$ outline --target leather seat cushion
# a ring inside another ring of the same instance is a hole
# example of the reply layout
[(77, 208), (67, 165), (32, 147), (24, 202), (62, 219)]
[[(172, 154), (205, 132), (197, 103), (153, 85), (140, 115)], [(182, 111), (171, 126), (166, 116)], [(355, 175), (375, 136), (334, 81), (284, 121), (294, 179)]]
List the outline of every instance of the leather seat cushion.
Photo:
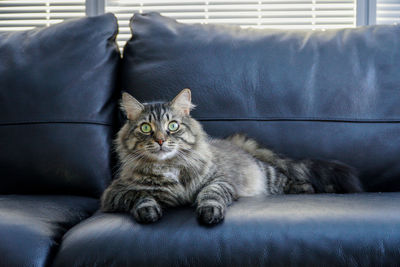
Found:
[(66, 196), (33, 196), (11, 195), (0, 195), (0, 266), (48, 266), (53, 259), (64, 233), (73, 226), (90, 215), (97, 209), (98, 203), (96, 199), (82, 197)]
[(138, 224), (127, 214), (107, 214), (99, 213), (74, 227), (65, 235), (54, 266), (235, 266), (382, 266), (400, 262), (400, 254), (398, 249), (400, 245), (400, 193), (370, 193), (358, 195), (285, 195), (262, 198), (242, 198), (228, 209), (225, 221), (221, 224), (210, 228), (198, 224), (193, 209), (185, 208), (165, 211), (165, 215), (158, 223), (147, 225)]

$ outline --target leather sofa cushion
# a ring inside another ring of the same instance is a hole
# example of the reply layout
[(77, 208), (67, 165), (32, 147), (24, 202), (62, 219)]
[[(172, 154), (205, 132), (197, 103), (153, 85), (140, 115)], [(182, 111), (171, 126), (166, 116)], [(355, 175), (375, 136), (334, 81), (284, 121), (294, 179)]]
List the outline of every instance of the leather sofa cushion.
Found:
[(0, 266), (48, 266), (53, 259), (64, 233), (70, 228), (93, 213), (96, 209), (98, 205), (98, 201), (94, 199), (82, 197), (64, 196), (32, 196), (10, 195), (0, 195)]
[(0, 194), (42, 193), (46, 194), (77, 194), (91, 196), (99, 196), (111, 178), (111, 170), (110, 141), (113, 137), (113, 126), (118, 95), (116, 88), (117, 70), (120, 58), (115, 39), (117, 24), (115, 17), (111, 13), (101, 16), (72, 20), (46, 28), (20, 32), (0, 33)]
[(220, 25), (182, 24), (156, 13), (135, 14), (130, 24), (133, 36), (124, 49), (122, 73), (122, 87), (141, 101), (148, 101), (172, 99), (182, 88), (192, 88), (193, 100), (197, 107), (193, 112), (194, 117), (201, 120), (206, 130), (214, 136), (223, 136), (237, 132), (244, 132), (276, 151), (295, 158), (316, 158), (340, 160), (359, 169), (366, 188), (371, 191), (400, 191), (400, 167), (398, 163), (400, 143), (400, 52), (400, 26), (375, 26), (347, 29), (321, 31), (259, 30)]
[(274, 196), (266, 199), (258, 198), (242, 198), (228, 209), (225, 221), (221, 224), (214, 227), (206, 227), (198, 224), (193, 209), (185, 208), (166, 211), (164, 217), (158, 223), (147, 225), (137, 224), (128, 214), (107, 214), (99, 213), (74, 227), (65, 236), (53, 266), (214, 266), (372, 266), (388, 266), (400, 261), (400, 255), (398, 249), (400, 245), (400, 206), (396, 203), (400, 202), (400, 193), (370, 193), (359, 195), (290, 195)]

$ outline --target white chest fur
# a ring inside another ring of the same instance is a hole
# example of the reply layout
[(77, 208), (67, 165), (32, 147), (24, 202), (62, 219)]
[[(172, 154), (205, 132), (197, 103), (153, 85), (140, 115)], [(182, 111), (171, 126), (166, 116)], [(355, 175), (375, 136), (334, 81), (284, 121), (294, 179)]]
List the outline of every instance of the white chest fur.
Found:
[(168, 166), (161, 164), (154, 164), (152, 169), (152, 173), (155, 175), (165, 178), (165, 179), (175, 181), (179, 183), (180, 169), (175, 167)]

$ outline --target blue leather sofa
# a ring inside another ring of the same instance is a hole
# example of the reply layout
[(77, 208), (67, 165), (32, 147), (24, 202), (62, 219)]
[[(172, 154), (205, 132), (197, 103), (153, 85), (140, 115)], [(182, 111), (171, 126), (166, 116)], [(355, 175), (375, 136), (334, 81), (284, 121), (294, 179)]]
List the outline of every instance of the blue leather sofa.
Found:
[[(155, 13), (135, 15), (131, 21), (132, 37), (124, 48), (122, 58), (116, 44), (117, 22), (112, 14), (69, 21), (43, 29), (11, 33), (0, 33), (0, 266), (398, 266), (400, 262), (400, 94), (400, 26), (373, 26), (351, 29), (315, 31), (252, 30), (229, 26), (181, 24)], [(148, 225), (137, 224), (129, 214), (106, 214), (98, 211), (98, 197), (114, 177), (118, 167), (112, 148), (112, 139), (124, 119), (118, 110), (118, 100), (123, 89), (142, 101), (169, 99), (186, 86), (191, 88), (196, 109), (192, 115), (200, 120), (210, 135), (221, 137), (237, 132), (244, 132), (276, 151), (294, 158), (315, 158), (340, 160), (357, 168), (366, 191), (360, 194), (281, 195), (262, 198), (242, 198), (230, 207), (223, 222), (213, 227), (202, 226), (197, 222), (192, 206), (167, 210), (159, 222)]]

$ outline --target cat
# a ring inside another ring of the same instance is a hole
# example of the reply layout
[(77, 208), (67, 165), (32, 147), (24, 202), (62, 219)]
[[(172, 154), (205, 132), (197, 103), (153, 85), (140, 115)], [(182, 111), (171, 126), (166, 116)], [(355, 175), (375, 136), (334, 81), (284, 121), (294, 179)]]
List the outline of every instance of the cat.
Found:
[(264, 195), (308, 193), (354, 193), (363, 191), (360, 181), (353, 168), (336, 161), (306, 160), (294, 160), (283, 157), (266, 148), (261, 147), (256, 141), (238, 133), (226, 139), (215, 139), (208, 136), (199, 122), (189, 115), (194, 106), (191, 101), (191, 91), (185, 88), (170, 102), (143, 104), (127, 93), (123, 93), (121, 106), (128, 120), (118, 133), (115, 141), (117, 154), (121, 165), (119, 175), (104, 192), (101, 199), (101, 209), (105, 212), (126, 212), (132, 214), (136, 221), (143, 223), (157, 222), (162, 216), (163, 208), (195, 204), (197, 217), (200, 222), (209, 225), (221, 222), (224, 218), (227, 207), (235, 200), (241, 197)]

